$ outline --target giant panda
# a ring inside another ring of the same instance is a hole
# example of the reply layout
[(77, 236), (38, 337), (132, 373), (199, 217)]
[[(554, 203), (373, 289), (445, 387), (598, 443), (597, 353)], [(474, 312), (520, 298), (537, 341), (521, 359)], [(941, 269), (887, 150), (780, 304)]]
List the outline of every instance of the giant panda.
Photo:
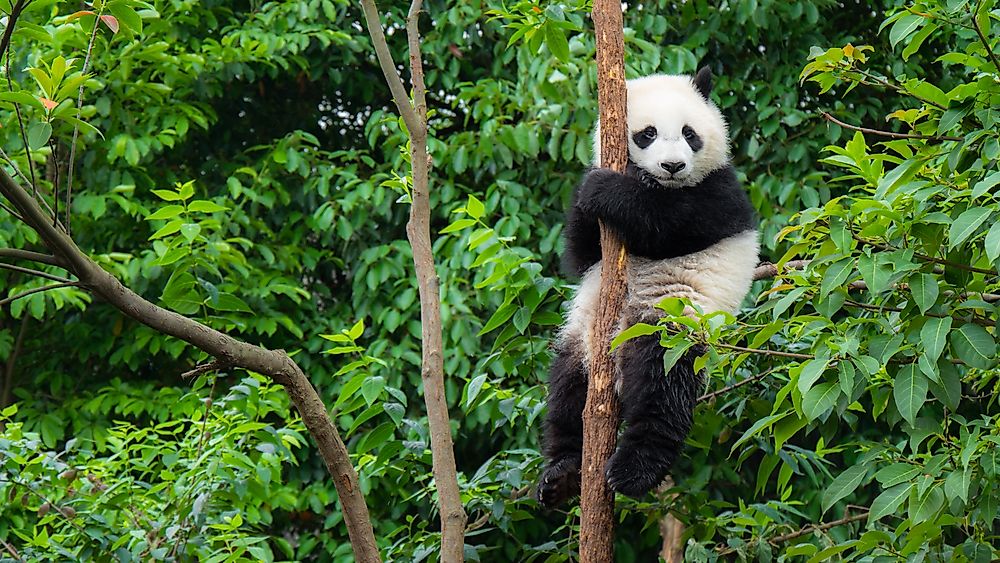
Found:
[[(546, 463), (535, 494), (542, 506), (552, 507), (579, 493), (582, 440), (582, 420), (593, 341), (590, 331), (599, 306), (601, 261), (599, 219), (622, 239), (628, 255), (627, 277), (628, 289), (619, 331), (639, 322), (655, 323), (663, 315), (654, 306), (667, 297), (686, 297), (706, 313), (722, 310), (735, 313), (748, 292), (760, 249), (754, 211), (730, 164), (727, 124), (710, 97), (712, 74), (706, 66), (694, 75), (654, 75), (627, 81), (627, 112), (629, 161), (624, 174), (600, 168), (599, 130), (594, 137), (595, 168), (589, 170), (575, 191), (565, 219), (563, 269), (582, 278), (556, 342), (556, 356), (551, 367), (542, 442)], [(635, 498), (660, 485), (677, 456), (692, 425), (692, 413), (703, 385), (702, 373), (696, 373), (692, 365), (702, 350), (692, 348), (666, 374), (658, 335), (649, 335), (628, 341), (615, 351), (615, 385), (620, 397), (624, 425), (616, 449), (604, 470), (611, 489)]]

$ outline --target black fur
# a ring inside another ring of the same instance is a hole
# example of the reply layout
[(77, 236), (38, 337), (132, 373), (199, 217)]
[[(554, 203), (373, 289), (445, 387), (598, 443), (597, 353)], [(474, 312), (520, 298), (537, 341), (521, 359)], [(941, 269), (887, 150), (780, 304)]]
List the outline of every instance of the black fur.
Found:
[(622, 416), (626, 426), (618, 441), (617, 449), (606, 465), (607, 480), (613, 490), (632, 497), (642, 496), (662, 482), (680, 452), (693, 421), (692, 414), (703, 385), (702, 374), (694, 371), (693, 365), (696, 358), (704, 352), (700, 347), (686, 352), (667, 375), (664, 371), (663, 358), (664, 350), (655, 334), (625, 342), (619, 352), (622, 382), (621, 396)]
[(587, 382), (586, 369), (582, 362), (583, 353), (573, 349), (560, 349), (550, 368), (548, 406), (544, 426), (544, 455), (549, 462), (540, 479), (536, 495), (542, 505), (548, 507), (555, 506), (578, 494), (580, 487), (580, 470), (583, 432), (582, 415), (586, 400)]
[(685, 140), (693, 151), (695, 153), (701, 150), (704, 146), (704, 142), (694, 129), (689, 126), (684, 126), (682, 130)]
[(709, 247), (723, 239), (755, 228), (753, 208), (746, 194), (739, 185), (732, 167), (726, 166), (711, 173), (697, 185), (679, 188), (663, 187), (651, 178), (644, 178), (642, 172), (630, 162), (625, 175), (606, 169), (591, 169), (577, 188), (566, 216), (564, 266), (569, 274), (580, 275), (600, 260), (601, 252), (599, 240), (598, 218), (620, 236), (630, 254), (655, 259), (662, 259), (686, 255)]
[(657, 138), (657, 131), (653, 126), (648, 126), (642, 130), (633, 134), (632, 138), (634, 142), (639, 149), (645, 149)]
[(696, 75), (693, 79), (694, 86), (705, 99), (708, 100), (712, 89), (713, 74), (708, 66), (703, 66), (698, 71)]

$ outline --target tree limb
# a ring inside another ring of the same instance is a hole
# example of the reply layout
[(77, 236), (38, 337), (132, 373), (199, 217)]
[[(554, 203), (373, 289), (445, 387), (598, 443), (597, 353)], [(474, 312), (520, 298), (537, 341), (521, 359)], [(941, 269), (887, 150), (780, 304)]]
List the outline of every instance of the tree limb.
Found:
[(916, 134), (899, 133), (873, 129), (851, 125), (839, 120), (826, 112), (820, 112), (824, 118), (833, 123), (847, 129), (886, 137), (901, 139), (917, 139), (939, 141), (963, 141), (963, 137), (945, 136), (940, 136)]
[(176, 337), (231, 365), (268, 376), (284, 387), (317, 445), (336, 486), (356, 560), (366, 563), (380, 561), (367, 506), (358, 486), (357, 475), (350, 461), (349, 454), (316, 390), (297, 364), (283, 350), (271, 350), (246, 343), (171, 311), (156, 306), (132, 291), (83, 253), (66, 233), (56, 228), (31, 195), (0, 168), (0, 191), (19, 211), (27, 225), (37, 232), (48, 249), (64, 262), (66, 268), (80, 279), (79, 283), (131, 318), (164, 334)]
[(75, 283), (73, 280), (38, 270), (13, 265), (2, 262), (0, 262), (0, 268), (27, 274), (63, 283)]
[[(12, 350), (8, 358), (5, 366), (3, 386), (0, 392), (0, 409), (3, 409), (11, 403), (15, 365), (17, 359), (21, 352), (29, 321), (31, 315), (24, 315), (21, 321), (19, 330)], [(4, 427), (0, 422), (0, 431)]]
[(16, 249), (0, 248), (0, 258), (11, 258), (25, 260), (60, 267), (65, 267), (63, 261), (56, 256), (24, 250)]
[(0, 307), (4, 306), (24, 297), (30, 296), (30, 295), (60, 288), (79, 286), (79, 283), (70, 281), (61, 283), (52, 284), (31, 289), (0, 300)]
[[(601, 266), (600, 307), (591, 330), (589, 347), (594, 351), (590, 359), (587, 395), (583, 416), (583, 436), (581, 480), (580, 562), (585, 563), (602, 563), (614, 560), (614, 494), (606, 482), (605, 466), (614, 449), (619, 425), (619, 401), (613, 385), (615, 366), (610, 351), (610, 342), (621, 318), (626, 286), (627, 255), (621, 241), (601, 222), (600, 226)], [(594, 0), (592, 14), (596, 38), (596, 55), (601, 144), (600, 164), (618, 172), (624, 172), (628, 160), (627, 129), (627, 94), (624, 69), (623, 17), (619, 0)]]
[(410, 136), (410, 158), (412, 170), (412, 184), (410, 216), (406, 227), (407, 237), (411, 245), (420, 301), (423, 396), (427, 412), (432, 454), (432, 469), (439, 500), (442, 532), (441, 561), (445, 563), (464, 561), (464, 539), (467, 516), (464, 510), (458, 485), (456, 464), (444, 383), (443, 346), (439, 279), (436, 273), (430, 231), (429, 169), (431, 163), (427, 149), (428, 128), (424, 76), (420, 51), (419, 16), (423, 0), (412, 0), (406, 22), (413, 101), (408, 98), (389, 52), (374, 0), (363, 0), (362, 4), (370, 36), (394, 102), (405, 122)]

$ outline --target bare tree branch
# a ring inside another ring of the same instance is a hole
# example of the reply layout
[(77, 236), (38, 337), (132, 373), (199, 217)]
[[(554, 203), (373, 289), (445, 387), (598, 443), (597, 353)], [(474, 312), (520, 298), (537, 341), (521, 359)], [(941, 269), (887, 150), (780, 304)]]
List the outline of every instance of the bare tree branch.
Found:
[(22, 267), (2, 262), (0, 262), (0, 268), (27, 274), (63, 283), (75, 283), (73, 280), (45, 272), (29, 268)]
[(18, 210), (26, 223), (37, 232), (48, 249), (61, 259), (69, 270), (79, 278), (79, 283), (131, 318), (164, 334), (176, 337), (231, 365), (268, 376), (284, 387), (317, 445), (336, 486), (356, 560), (366, 563), (380, 561), (367, 506), (358, 486), (358, 480), (347, 450), (315, 389), (297, 364), (283, 350), (271, 350), (246, 343), (171, 311), (156, 306), (135, 293), (83, 253), (66, 233), (55, 227), (33, 197), (4, 171), (0, 169), (0, 191)]
[(24, 250), (16, 249), (0, 248), (0, 258), (11, 258), (25, 260), (60, 267), (64, 267), (63, 261), (56, 257), (51, 255)]
[(940, 136), (916, 134), (899, 133), (880, 130), (867, 128), (851, 125), (839, 120), (826, 112), (820, 112), (825, 119), (842, 127), (851, 130), (892, 138), (903, 139), (918, 139), (938, 141), (960, 141), (965, 140), (961, 137), (947, 136)]
[(28, 290), (0, 300), (0, 308), (19, 299), (34, 294), (61, 288), (79, 286), (80, 284), (76, 282), (63, 282), (35, 288)]
[(430, 434), (433, 476), (439, 499), (442, 531), (441, 561), (447, 563), (464, 561), (464, 537), (467, 518), (461, 500), (447, 403), (445, 395), (440, 290), (432, 249), (430, 233), (429, 167), (431, 163), (427, 149), (428, 132), (424, 77), (420, 50), (419, 17), (423, 0), (412, 0), (406, 22), (413, 101), (407, 97), (387, 46), (374, 0), (363, 0), (362, 4), (370, 36), (395, 104), (406, 123), (410, 138), (410, 157), (412, 169), (412, 202), (406, 232), (412, 249), (421, 308), (422, 355), (421, 370)]
[[(601, 264), (600, 306), (592, 327), (590, 349), (594, 351), (590, 359), (587, 396), (583, 414), (583, 436), (581, 480), (580, 562), (585, 563), (602, 563), (614, 560), (614, 494), (608, 485), (604, 468), (615, 448), (619, 418), (620, 404), (613, 385), (615, 366), (610, 351), (610, 342), (622, 313), (624, 298), (627, 292), (626, 271), (628, 259), (622, 241), (601, 222), (600, 226)], [(624, 172), (628, 160), (627, 129), (627, 94), (624, 69), (623, 17), (619, 0), (594, 0), (592, 14), (596, 38), (596, 55), (601, 145), (600, 161), (602, 165), (620, 173)]]

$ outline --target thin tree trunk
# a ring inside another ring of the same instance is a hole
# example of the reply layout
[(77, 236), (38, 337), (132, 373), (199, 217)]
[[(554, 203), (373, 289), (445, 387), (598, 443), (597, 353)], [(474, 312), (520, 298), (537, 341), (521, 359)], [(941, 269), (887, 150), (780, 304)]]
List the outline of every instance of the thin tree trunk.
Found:
[(375, 51), (396, 105), (408, 128), (410, 139), (410, 157), (412, 169), (411, 206), (406, 232), (412, 249), (421, 307), (422, 364), (421, 369), (424, 399), (429, 423), (433, 474), (439, 501), (442, 533), (441, 558), (442, 563), (456, 563), (464, 561), (464, 536), (467, 516), (462, 505), (444, 384), (443, 351), (439, 281), (435, 268), (430, 231), (429, 176), (430, 159), (427, 150), (427, 113), (418, 21), (423, 0), (412, 0), (406, 24), (408, 41), (413, 101), (406, 96), (401, 79), (396, 71), (387, 46), (374, 0), (363, 0), (362, 4)]
[[(659, 525), (662, 541), (660, 557), (667, 563), (683, 563), (684, 545), (682, 541), (682, 536), (684, 532), (684, 524), (669, 512), (660, 519)], [(664, 492), (675, 486), (672, 478), (668, 476), (657, 492), (661, 505), (670, 506), (677, 497), (677, 493), (668, 493)]]
[[(600, 237), (602, 251), (601, 306), (591, 333), (591, 349), (596, 351), (591, 358), (587, 399), (583, 417), (584, 432), (582, 470), (580, 548), (580, 562), (585, 563), (608, 563), (614, 559), (614, 496), (606, 481), (605, 466), (614, 449), (619, 421), (619, 401), (614, 389), (615, 366), (610, 353), (610, 341), (618, 327), (626, 291), (627, 254), (620, 240), (602, 224)], [(600, 160), (603, 166), (623, 173), (627, 163), (626, 89), (624, 71), (623, 19), (619, 0), (594, 0), (592, 16), (595, 28), (601, 144)]]

